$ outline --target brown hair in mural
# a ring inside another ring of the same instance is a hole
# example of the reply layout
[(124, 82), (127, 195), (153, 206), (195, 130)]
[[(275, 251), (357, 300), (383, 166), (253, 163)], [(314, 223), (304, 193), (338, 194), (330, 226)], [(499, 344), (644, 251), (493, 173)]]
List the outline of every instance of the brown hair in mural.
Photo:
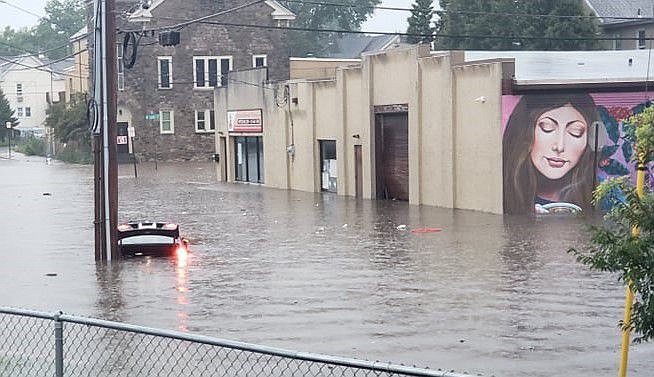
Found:
[(593, 161), (589, 136), (598, 118), (597, 110), (592, 98), (588, 94), (565, 93), (555, 94), (529, 94), (522, 97), (511, 114), (503, 138), (504, 211), (509, 214), (522, 213), (548, 213), (561, 211), (577, 211), (590, 208), (593, 185)]

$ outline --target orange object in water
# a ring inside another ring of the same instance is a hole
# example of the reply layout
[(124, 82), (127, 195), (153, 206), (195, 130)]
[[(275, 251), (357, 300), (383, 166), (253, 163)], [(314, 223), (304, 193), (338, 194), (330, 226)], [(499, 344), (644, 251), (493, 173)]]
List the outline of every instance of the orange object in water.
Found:
[(413, 229), (412, 228), (411, 233), (433, 233), (440, 232), (443, 230), (440, 228), (419, 228), (415, 229)]

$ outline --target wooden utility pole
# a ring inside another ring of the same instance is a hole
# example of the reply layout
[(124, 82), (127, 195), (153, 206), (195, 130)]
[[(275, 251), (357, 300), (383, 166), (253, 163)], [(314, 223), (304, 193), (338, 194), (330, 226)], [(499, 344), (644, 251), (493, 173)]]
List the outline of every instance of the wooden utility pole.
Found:
[(94, 137), (95, 233), (95, 258), (100, 261), (120, 259), (120, 255), (117, 245), (117, 204), (118, 200), (117, 185), (116, 140), (117, 136), (116, 121), (117, 106), (116, 43), (115, 0), (94, 0), (94, 13), (98, 16), (94, 26), (94, 100), (98, 110), (96, 119), (100, 132), (95, 132)]
[(112, 260), (117, 260), (121, 257), (117, 245), (118, 195), (117, 162), (117, 50), (116, 35), (117, 31), (116, 22), (116, 9), (115, 0), (107, 0), (106, 8), (107, 32), (106, 36), (107, 56), (107, 83), (108, 103), (107, 108), (108, 112), (109, 152), (109, 175), (108, 179), (109, 187), (109, 210), (111, 246), (109, 251)]

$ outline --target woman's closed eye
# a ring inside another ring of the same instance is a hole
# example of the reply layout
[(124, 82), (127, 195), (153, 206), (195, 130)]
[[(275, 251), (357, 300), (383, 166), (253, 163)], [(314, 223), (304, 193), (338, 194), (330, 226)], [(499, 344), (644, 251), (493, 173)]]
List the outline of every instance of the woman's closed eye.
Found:
[(567, 126), (567, 132), (572, 136), (576, 138), (580, 138), (585, 135), (586, 131), (586, 127), (582, 124), (578, 123), (574, 123)]
[(558, 126), (557, 124), (550, 119), (545, 118), (547, 119), (542, 119), (538, 122), (538, 126), (543, 132), (548, 133), (555, 131)]

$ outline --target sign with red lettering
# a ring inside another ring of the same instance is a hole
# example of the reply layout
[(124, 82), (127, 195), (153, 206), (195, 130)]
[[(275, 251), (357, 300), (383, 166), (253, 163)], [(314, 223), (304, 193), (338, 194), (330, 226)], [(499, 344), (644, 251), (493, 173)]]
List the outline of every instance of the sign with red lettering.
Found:
[(262, 111), (260, 108), (255, 110), (244, 110), (228, 111), (228, 131), (238, 133), (259, 133), (263, 132), (263, 122)]
[(128, 137), (126, 136), (117, 136), (117, 144), (120, 145), (124, 145), (128, 144)]

